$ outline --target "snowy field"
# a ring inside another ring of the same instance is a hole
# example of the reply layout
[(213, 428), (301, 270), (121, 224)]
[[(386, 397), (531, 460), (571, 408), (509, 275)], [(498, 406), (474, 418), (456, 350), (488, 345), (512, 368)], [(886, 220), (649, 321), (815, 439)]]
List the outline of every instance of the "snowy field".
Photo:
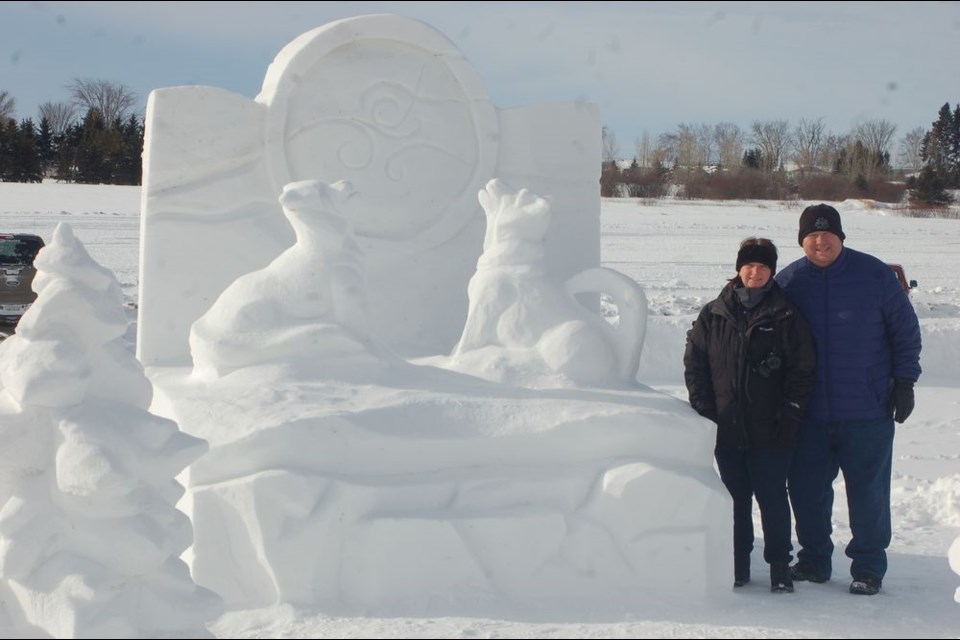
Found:
[[(835, 579), (824, 585), (799, 584), (793, 596), (773, 595), (760, 577), (719, 606), (690, 611), (682, 601), (637, 603), (637, 615), (615, 620), (586, 611), (564, 610), (536, 614), (518, 610), (501, 618), (333, 618), (287, 607), (228, 612), (211, 627), (217, 637), (597, 637), (959, 637), (960, 605), (953, 599), (960, 580), (947, 563), (947, 550), (960, 532), (960, 399), (960, 220), (906, 218), (887, 206), (859, 201), (837, 202), (849, 246), (904, 265), (908, 278), (919, 281), (911, 296), (921, 322), (924, 344), (921, 363), (925, 371), (917, 387), (917, 409), (908, 422), (897, 427), (892, 498), (894, 534), (883, 592), (876, 598), (849, 597), (843, 546), (849, 538), (843, 489), (838, 480), (835, 520)], [(796, 240), (798, 215), (807, 203), (605, 200), (602, 211), (602, 264), (624, 273), (644, 287), (651, 306), (649, 330), (638, 377), (641, 383), (683, 399), (681, 354), (686, 331), (702, 304), (713, 298), (731, 275), (737, 246), (745, 236), (768, 236), (779, 245), (781, 267), (802, 254)], [(91, 256), (116, 274), (133, 322), (138, 293), (140, 188), (56, 184), (32, 185), (0, 183), (0, 232), (36, 233), (49, 242), (57, 222), (68, 222)], [(761, 566), (759, 543), (753, 566)]]

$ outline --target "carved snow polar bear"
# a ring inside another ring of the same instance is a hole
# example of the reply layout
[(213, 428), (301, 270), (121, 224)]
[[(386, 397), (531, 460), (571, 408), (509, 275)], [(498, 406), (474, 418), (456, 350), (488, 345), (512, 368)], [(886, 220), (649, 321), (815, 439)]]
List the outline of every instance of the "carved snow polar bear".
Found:
[(316, 363), (319, 368), (334, 361), (356, 364), (368, 363), (380, 359), (371, 353), (367, 315), (365, 272), (362, 253), (354, 238), (352, 224), (342, 211), (343, 204), (354, 194), (350, 183), (343, 181), (330, 185), (314, 180), (288, 183), (279, 198), (285, 215), (295, 230), (297, 242), (263, 269), (243, 275), (227, 287), (207, 312), (191, 326), (190, 345), (196, 374), (211, 377), (221, 376), (239, 368), (260, 364), (289, 362)]
[[(463, 333), (451, 359), (453, 367), (502, 381), (521, 382), (524, 377), (557, 375), (579, 384), (634, 383), (646, 328), (646, 299), (641, 288), (631, 278), (610, 269), (596, 268), (583, 271), (561, 284), (550, 278), (545, 268), (543, 239), (550, 225), (550, 207), (548, 201), (525, 189), (515, 193), (495, 178), (478, 194), (487, 219), (484, 249), (468, 287), (468, 314)], [(581, 293), (604, 293), (612, 297), (619, 311), (619, 326), (615, 327), (580, 304), (575, 297)]]

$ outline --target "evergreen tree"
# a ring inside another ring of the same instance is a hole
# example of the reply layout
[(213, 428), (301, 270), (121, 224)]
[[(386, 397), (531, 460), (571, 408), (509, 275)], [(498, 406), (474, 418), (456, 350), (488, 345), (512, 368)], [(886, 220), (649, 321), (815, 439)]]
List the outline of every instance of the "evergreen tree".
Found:
[(76, 180), (77, 170), (77, 159), (78, 151), (83, 135), (83, 123), (74, 123), (68, 127), (64, 133), (55, 137), (56, 159), (55, 176), (59, 180), (72, 182)]
[(924, 136), (921, 147), (921, 158), (925, 165), (916, 179), (908, 181), (908, 185), (911, 202), (936, 205), (947, 204), (953, 200), (946, 189), (953, 188), (960, 188), (960, 104), (952, 112), (948, 101), (939, 109), (937, 120), (932, 123), (931, 128)]
[(0, 88), (0, 123), (4, 123), (7, 119), (14, 118), (16, 110), (15, 106), (16, 102), (15, 98), (6, 90)]
[(763, 156), (762, 151), (758, 148), (751, 148), (744, 152), (742, 163), (745, 168), (759, 170), (763, 165)]
[(917, 177), (910, 177), (907, 181), (909, 197), (912, 204), (922, 206), (926, 205), (939, 206), (951, 203), (953, 199), (947, 191), (947, 183), (943, 174), (937, 172), (928, 165), (923, 168)]
[(111, 155), (116, 153), (119, 148), (119, 134), (113, 129), (107, 127), (102, 116), (98, 110), (92, 109), (87, 112), (82, 125), (82, 135), (76, 151), (76, 181), (81, 183), (98, 184), (111, 184), (113, 176)]
[(35, 129), (31, 119), (25, 119), (19, 125), (11, 118), (6, 124), (0, 137), (0, 154), (3, 158), (0, 162), (0, 179), (5, 181), (22, 182), (39, 182), (42, 178), (39, 155), (35, 140)]
[(603, 161), (601, 172), (600, 181), (600, 189), (602, 197), (615, 197), (619, 196), (618, 187), (621, 181), (621, 171), (614, 160)]
[(9, 180), (8, 175), (13, 164), (13, 158), (12, 154), (13, 142), (16, 136), (16, 124), (13, 119), (0, 117), (0, 181), (5, 181)]
[(16, 154), (17, 158), (18, 172), (17, 180), (21, 182), (42, 182), (42, 172), (40, 154), (36, 141), (36, 130), (32, 119), (28, 119), (22, 121), (20, 125)]
[(116, 158), (114, 169), (114, 184), (135, 185), (141, 184), (142, 166), (142, 152), (144, 132), (143, 126), (138, 120), (135, 115), (131, 115), (126, 122), (119, 127), (120, 137), (120, 146)]
[(49, 175), (53, 167), (55, 159), (55, 149), (54, 134), (48, 118), (42, 118), (37, 132), (36, 143), (40, 161), (41, 172), (43, 177)]
[(940, 176), (945, 182), (947, 186), (955, 186), (960, 187), (960, 160), (957, 155), (960, 150), (960, 124), (951, 109), (949, 103), (945, 103), (939, 110), (937, 120), (932, 123), (931, 128), (924, 137), (921, 149), (921, 157), (926, 167)]

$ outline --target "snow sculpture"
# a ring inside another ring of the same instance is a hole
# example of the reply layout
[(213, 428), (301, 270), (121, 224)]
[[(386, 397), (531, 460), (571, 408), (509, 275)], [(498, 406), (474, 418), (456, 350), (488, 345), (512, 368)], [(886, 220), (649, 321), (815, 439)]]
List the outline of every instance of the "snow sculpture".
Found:
[[(197, 369), (232, 374), (195, 377), (157, 374), (180, 423), (211, 442), (211, 451), (190, 467), (190, 505), (196, 532), (192, 565), (197, 581), (219, 592), (233, 608), (282, 602), (334, 612), (389, 611), (448, 613), (451, 606), (465, 611), (558, 598), (625, 607), (646, 590), (678, 590), (698, 599), (729, 584), (729, 501), (711, 468), (712, 428), (680, 402), (637, 388), (595, 392), (586, 400), (492, 384), (443, 369), (412, 365), (396, 357), (377, 357), (384, 350), (349, 327), (363, 326), (360, 263), (345, 227), (333, 224), (349, 190), (309, 181), (289, 184), (280, 199), (297, 231), (298, 242), (266, 268), (238, 278), (191, 330)], [(544, 361), (562, 373), (598, 381), (618, 372), (623, 383), (637, 369), (634, 351), (618, 362), (613, 350), (642, 343), (642, 292), (624, 286), (617, 296), (630, 326), (628, 344), (616, 345), (616, 333), (572, 300), (577, 291), (598, 292), (606, 271), (575, 276), (563, 287), (545, 277), (542, 240), (550, 218), (547, 202), (526, 191), (514, 194), (493, 180), (480, 195), (491, 218), (487, 247), (474, 280), (463, 354), (483, 372), (504, 358), (515, 363), (509, 373), (526, 382)], [(588, 363), (587, 367), (559, 359), (565, 350)], [(369, 351), (340, 350), (350, 338)], [(522, 330), (528, 324), (536, 334), (528, 347)], [(378, 366), (354, 366), (364, 353)], [(535, 359), (537, 335), (547, 344)], [(518, 320), (501, 331), (512, 313)]]
[(241, 276), (226, 289), (210, 309), (191, 327), (190, 342), (195, 371), (206, 376), (222, 375), (243, 367), (262, 363), (328, 360), (352, 361), (356, 364), (376, 362), (378, 358), (369, 351), (364, 265), (361, 253), (354, 239), (351, 220), (342, 209), (353, 193), (351, 185), (342, 181), (330, 186), (313, 180), (286, 184), (279, 199), (285, 214), (296, 234), (296, 243), (261, 270)]
[(501, 109), (494, 106), (473, 67), (444, 35), (417, 20), (394, 15), (370, 15), (336, 21), (301, 35), (283, 48), (267, 71), (261, 93), (254, 100), (211, 87), (173, 87), (152, 92), (146, 105), (142, 239), (137, 353), (144, 365), (190, 366), (189, 328), (237, 277), (266, 266), (295, 241), (276, 199), (286, 183), (316, 179), (328, 184), (347, 179), (365, 200), (350, 213), (357, 241), (365, 256), (372, 336), (404, 356), (448, 354), (460, 337), (467, 309), (467, 287), (483, 245), (484, 217), (475, 195), (494, 176), (553, 198), (551, 232), (544, 242), (545, 268), (560, 281), (600, 263), (599, 221), (600, 119), (596, 105), (581, 101)]
[[(600, 121), (595, 106), (580, 103), (496, 110), (461, 53), (434, 29), (404, 17), (380, 15), (342, 20), (304, 34), (280, 51), (255, 102), (205, 87), (154, 91), (147, 112), (139, 350), (166, 412), (211, 449), (190, 466), (187, 501), (195, 532), (191, 566), (197, 583), (217, 591), (232, 608), (284, 603), (336, 613), (447, 615), (557, 603), (626, 612), (649, 593), (677, 592), (697, 601), (729, 590), (732, 573), (730, 500), (713, 469), (714, 428), (681, 402), (635, 383), (643, 337), (643, 295), (624, 277), (599, 268)], [(574, 300), (579, 295), (611, 294), (622, 324), (616, 330)], [(592, 385), (558, 392), (555, 382)], [(370, 313), (361, 312), (364, 273)], [(527, 188), (514, 194), (505, 183)]]
[(17, 334), (0, 344), (0, 423), (9, 446), (0, 451), (6, 489), (0, 514), (0, 575), (13, 598), (4, 604), (22, 638), (30, 628), (57, 637), (213, 637), (204, 627), (222, 612), (220, 597), (194, 584), (180, 555), (192, 542), (191, 522), (174, 506), (184, 490), (173, 478), (206, 449), (206, 442), (180, 432), (175, 423), (147, 412), (153, 389), (123, 338), (128, 322), (115, 276), (92, 260), (66, 225), (60, 224), (36, 260), (37, 275), (33, 285), (39, 296), (18, 325)]
[[(469, 309), (463, 334), (454, 351), (450, 366), (485, 377), (516, 383), (532, 384), (520, 378), (536, 371), (541, 375), (558, 374), (579, 384), (602, 384), (616, 380), (628, 384), (634, 383), (643, 343), (646, 320), (646, 300), (641, 288), (628, 278), (612, 270), (597, 268), (577, 274), (565, 283), (555, 283), (545, 266), (543, 241), (551, 220), (551, 204), (525, 189), (515, 192), (498, 180), (491, 180), (478, 195), (487, 217), (484, 249), (468, 287)], [(587, 311), (576, 300), (575, 293), (612, 291), (620, 313), (620, 325), (615, 329), (596, 313)], [(496, 371), (485, 370), (485, 363), (495, 362)]]

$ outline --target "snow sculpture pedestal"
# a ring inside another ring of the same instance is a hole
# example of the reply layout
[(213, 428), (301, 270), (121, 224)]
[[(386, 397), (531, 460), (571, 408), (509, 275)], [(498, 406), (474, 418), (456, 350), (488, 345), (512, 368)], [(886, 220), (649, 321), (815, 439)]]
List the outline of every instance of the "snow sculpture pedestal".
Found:
[(198, 434), (210, 442), (211, 452), (191, 467), (189, 485), (195, 530), (193, 572), (197, 582), (220, 593), (229, 607), (257, 607), (281, 602), (343, 614), (404, 612), (416, 615), (493, 612), (565, 601), (581, 610), (633, 611), (648, 598), (677, 592), (692, 600), (729, 592), (732, 576), (731, 506), (717, 476), (703, 461), (712, 459), (713, 429), (681, 402), (650, 390), (557, 392), (509, 388), (429, 367), (398, 364), (365, 380), (290, 380), (281, 367), (254, 367), (198, 386), (185, 372), (168, 369), (154, 375), (184, 429), (206, 425)]

